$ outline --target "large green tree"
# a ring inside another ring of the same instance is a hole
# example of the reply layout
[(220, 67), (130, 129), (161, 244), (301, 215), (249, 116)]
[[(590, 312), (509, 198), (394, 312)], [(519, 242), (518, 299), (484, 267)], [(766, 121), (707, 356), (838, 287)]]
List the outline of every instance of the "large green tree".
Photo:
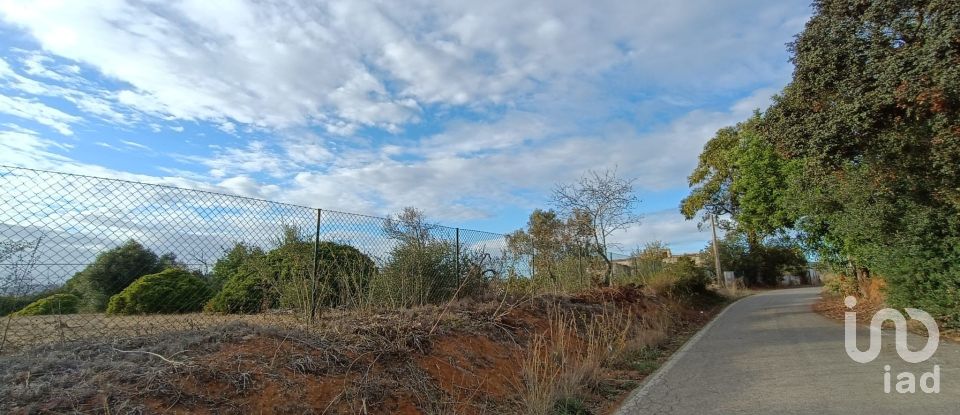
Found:
[(795, 174), (796, 167), (778, 155), (773, 146), (759, 129), (762, 118), (761, 113), (755, 113), (753, 117), (735, 126), (720, 129), (712, 139), (708, 141), (699, 157), (698, 165), (688, 179), (692, 192), (681, 201), (680, 209), (687, 219), (693, 219), (700, 213), (729, 217), (731, 221), (724, 223), (726, 229), (739, 231), (746, 235), (751, 244), (758, 244), (765, 238), (791, 226), (793, 218), (788, 207), (786, 183), (790, 175)]
[(773, 145), (760, 128), (764, 116), (758, 112), (749, 119), (734, 126), (721, 129), (705, 146), (696, 168), (689, 178), (692, 193), (681, 202), (680, 211), (689, 219), (694, 219), (700, 213), (725, 217), (721, 224), (731, 238), (744, 241), (743, 258), (733, 263), (733, 257), (721, 258), (724, 268), (747, 278), (750, 283), (775, 283), (783, 264), (776, 261), (794, 260), (778, 253), (774, 243), (792, 228), (795, 218), (790, 199), (789, 181), (801, 173), (797, 163), (786, 160), (777, 153)]
[(824, 261), (862, 281), (880, 274), (888, 283), (888, 301), (895, 306), (923, 307), (951, 326), (960, 326), (960, 87), (960, 2), (944, 0), (818, 0), (813, 3), (814, 15), (790, 47), (795, 70), (790, 83), (763, 114), (722, 132), (707, 145), (691, 181), (694, 191), (681, 208), (689, 218), (701, 210), (731, 215), (742, 230), (762, 234), (776, 228), (790, 227)]
[(152, 251), (136, 241), (130, 240), (119, 246), (101, 253), (97, 256), (94, 262), (73, 276), (65, 285), (66, 291), (76, 293), (82, 300), (82, 309), (86, 311), (101, 311), (105, 310), (110, 297), (120, 292), (141, 276), (158, 273), (168, 266), (175, 264), (175, 258), (170, 254), (159, 257)]
[(950, 325), (960, 325), (960, 175), (960, 2), (929, 0), (925, 1), (815, 1), (815, 14), (791, 47), (796, 68), (792, 82), (767, 112), (764, 128), (780, 152), (788, 158), (800, 160), (807, 168), (803, 180), (794, 181), (796, 203), (801, 214), (801, 229), (829, 259), (846, 264), (861, 280), (880, 273), (889, 283), (888, 300), (895, 305), (920, 307), (936, 313)]

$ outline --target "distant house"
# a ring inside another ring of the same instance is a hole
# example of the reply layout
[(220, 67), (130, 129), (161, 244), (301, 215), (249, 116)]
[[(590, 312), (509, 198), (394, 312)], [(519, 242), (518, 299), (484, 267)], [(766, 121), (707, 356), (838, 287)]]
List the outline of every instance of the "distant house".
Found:
[[(675, 264), (682, 258), (688, 258), (693, 261), (696, 266), (704, 266), (704, 261), (702, 257), (699, 253), (690, 253), (674, 254), (668, 249), (663, 250), (662, 262), (669, 264)], [(628, 267), (628, 268), (634, 266), (636, 259), (635, 257), (630, 257), (628, 258), (612, 261), (619, 266)]]
[(676, 263), (682, 258), (687, 258), (693, 261), (695, 265), (700, 266), (704, 265), (703, 257), (698, 253), (693, 253), (673, 254), (668, 251), (668, 255), (663, 260), (663, 262), (671, 264)]

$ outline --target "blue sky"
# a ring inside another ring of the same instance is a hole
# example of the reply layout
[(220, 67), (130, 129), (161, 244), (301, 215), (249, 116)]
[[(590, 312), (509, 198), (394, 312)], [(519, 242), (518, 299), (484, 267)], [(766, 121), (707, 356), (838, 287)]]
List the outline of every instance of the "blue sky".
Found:
[(351, 0), (238, 2), (0, 1), (0, 164), (113, 177), (216, 191), (372, 215), (387, 215), (412, 204), (443, 224), (504, 233), (522, 226), (531, 209), (547, 206), (550, 188), (557, 182), (573, 180), (589, 168), (617, 168), (621, 175), (635, 178), (645, 220), (616, 237), (625, 251), (645, 242), (662, 239), (678, 251), (698, 251), (709, 237), (676, 211), (700, 148), (718, 128), (744, 119), (787, 83), (792, 70), (785, 44), (801, 30), (811, 11), (806, 1), (595, 1), (374, 2)]

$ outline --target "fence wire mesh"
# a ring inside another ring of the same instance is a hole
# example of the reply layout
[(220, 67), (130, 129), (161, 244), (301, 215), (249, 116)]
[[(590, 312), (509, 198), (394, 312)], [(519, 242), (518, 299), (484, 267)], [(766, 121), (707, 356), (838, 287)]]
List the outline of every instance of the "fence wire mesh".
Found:
[[(0, 314), (3, 318), (0, 354), (34, 345), (91, 338), (112, 338), (153, 334), (161, 331), (195, 329), (236, 321), (275, 325), (301, 324), (313, 321), (324, 309), (360, 307), (405, 307), (446, 302), (454, 298), (493, 298), (509, 285), (530, 286), (541, 279), (537, 267), (556, 267), (575, 284), (589, 285), (599, 268), (596, 254), (567, 249), (562, 257), (547, 262), (506, 235), (434, 225), (415, 217), (382, 218), (167, 186), (19, 168), (0, 166)], [(560, 284), (544, 277), (544, 284)]]

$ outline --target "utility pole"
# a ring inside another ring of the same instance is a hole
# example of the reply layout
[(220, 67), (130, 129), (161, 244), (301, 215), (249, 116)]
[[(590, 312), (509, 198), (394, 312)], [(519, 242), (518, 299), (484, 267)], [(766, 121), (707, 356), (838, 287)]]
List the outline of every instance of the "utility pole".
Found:
[(718, 287), (723, 287), (724, 283), (720, 259), (719, 254), (719, 250), (717, 237), (716, 228), (715, 214), (711, 213), (710, 215), (712, 230), (713, 251), (715, 262), (715, 271), (716, 269)]

